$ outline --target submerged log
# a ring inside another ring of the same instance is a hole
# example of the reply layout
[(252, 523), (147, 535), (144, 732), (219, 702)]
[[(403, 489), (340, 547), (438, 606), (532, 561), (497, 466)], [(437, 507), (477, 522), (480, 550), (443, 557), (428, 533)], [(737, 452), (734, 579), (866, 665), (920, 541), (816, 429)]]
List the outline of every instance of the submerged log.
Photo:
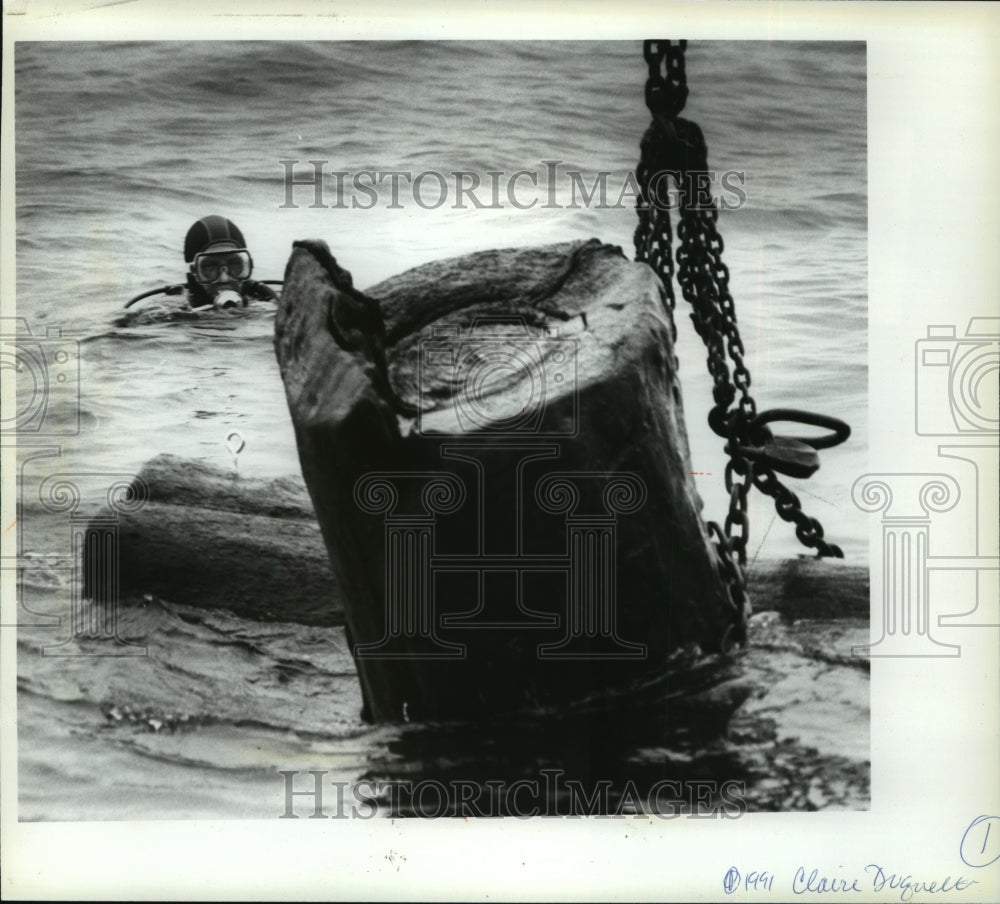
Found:
[[(244, 478), (205, 463), (165, 454), (146, 462), (135, 481), (148, 501), (133, 511), (116, 513), (119, 553), (118, 587), (124, 598), (153, 594), (164, 599), (206, 608), (225, 608), (242, 617), (322, 625), (344, 624), (343, 602), (331, 573), (329, 559), (305, 486), (298, 475), (267, 481)], [(754, 612), (777, 611), (787, 619), (867, 619), (870, 609), (868, 568), (838, 560), (803, 555), (786, 560), (759, 560), (747, 567), (746, 578)], [(85, 595), (92, 595), (93, 576), (85, 572)]]
[[(133, 511), (119, 511), (113, 516), (118, 546), (116, 588), (124, 596), (152, 595), (197, 607), (226, 609), (250, 618), (318, 625), (343, 625), (343, 609), (305, 486), (296, 478), (267, 481), (241, 478), (199, 462), (163, 454), (147, 463), (133, 482), (133, 498), (148, 500)], [(101, 598), (106, 591), (100, 585), (107, 577), (103, 569), (91, 574), (91, 558), (85, 557), (84, 596)], [(108, 519), (99, 518), (101, 531)]]
[[(243, 478), (205, 463), (164, 453), (146, 463), (134, 481), (148, 501), (131, 512), (115, 512), (119, 545), (118, 588), (124, 597), (148, 594), (205, 608), (225, 608), (243, 617), (322, 625), (344, 624), (343, 604), (330, 571), (329, 560), (307, 491), (298, 475), (270, 481)], [(867, 619), (869, 611), (869, 570), (843, 561), (803, 555), (783, 561), (764, 560), (753, 563), (745, 574), (754, 612), (777, 611), (788, 619)], [(85, 596), (92, 595), (93, 576), (85, 572)], [(101, 515), (102, 525), (110, 513)]]
[(737, 617), (729, 601), (715, 550), (706, 534), (691, 470), (671, 333), (659, 282), (647, 267), (629, 262), (619, 249), (595, 241), (482, 253), (417, 267), (360, 295), (321, 242), (297, 243), (287, 266), (274, 339), (305, 477), (339, 587), (365, 698), (375, 720), (462, 718), (542, 707), (561, 707), (597, 697), (626, 703), (636, 688), (660, 680), (680, 647), (717, 651)]

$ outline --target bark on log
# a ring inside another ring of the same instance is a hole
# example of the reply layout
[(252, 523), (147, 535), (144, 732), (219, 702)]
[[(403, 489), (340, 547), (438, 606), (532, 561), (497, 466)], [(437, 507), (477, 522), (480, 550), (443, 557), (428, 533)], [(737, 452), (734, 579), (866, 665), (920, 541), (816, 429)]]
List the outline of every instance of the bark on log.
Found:
[(809, 554), (786, 560), (755, 562), (746, 570), (747, 584), (754, 612), (776, 611), (790, 621), (798, 619), (841, 619), (850, 617), (867, 620), (870, 612), (870, 576), (868, 567), (830, 558), (818, 558)]
[[(147, 462), (136, 479), (149, 501), (133, 513), (118, 513), (120, 591), (126, 597), (149, 593), (176, 602), (209, 608), (226, 608), (243, 617), (321, 625), (344, 624), (344, 609), (308, 493), (299, 476), (268, 481), (247, 479), (203, 463), (171, 455), (159, 455)], [(774, 610), (789, 619), (818, 619), (867, 618), (869, 609), (869, 569), (839, 560), (802, 555), (793, 559), (756, 561), (747, 570), (747, 586), (755, 612)], [(92, 577), (85, 573), (87, 596)]]
[[(125, 598), (151, 594), (176, 602), (207, 608), (226, 608), (244, 617), (322, 625), (344, 624), (344, 609), (306, 487), (298, 476), (271, 481), (247, 479), (200, 462), (162, 454), (149, 461), (137, 477), (149, 501), (135, 512), (117, 514), (119, 543), (119, 589)], [(754, 612), (777, 611), (788, 619), (868, 618), (870, 601), (868, 568), (847, 562), (804, 555), (790, 560), (753, 562), (745, 574)], [(84, 574), (88, 597), (92, 577)]]
[[(343, 625), (343, 609), (307, 492), (297, 478), (267, 481), (239, 478), (202, 463), (163, 454), (147, 463), (133, 483), (135, 497), (149, 500), (135, 511), (115, 514), (118, 549), (117, 587), (124, 596), (151, 594), (179, 603), (206, 608), (223, 608), (249, 618), (319, 625)], [(90, 557), (84, 559), (84, 596), (101, 598), (107, 591), (99, 585), (108, 576), (99, 566), (96, 574), (90, 572)]]
[[(360, 296), (322, 243), (298, 243), (289, 261), (276, 322), (276, 348), (305, 477), (343, 598), (363, 689), (375, 720), (459, 718), (544, 706), (564, 706), (599, 694), (626, 701), (634, 688), (663, 677), (670, 655), (684, 644), (714, 652), (734, 619), (714, 549), (706, 535), (690, 467), (675, 359), (660, 284), (647, 267), (629, 262), (619, 249), (591, 242), (488, 252), (422, 266), (370, 289), (382, 309)], [(387, 568), (386, 545), (401, 542), (398, 564)], [(574, 540), (598, 545), (573, 559)], [(558, 564), (546, 575), (541, 559)]]

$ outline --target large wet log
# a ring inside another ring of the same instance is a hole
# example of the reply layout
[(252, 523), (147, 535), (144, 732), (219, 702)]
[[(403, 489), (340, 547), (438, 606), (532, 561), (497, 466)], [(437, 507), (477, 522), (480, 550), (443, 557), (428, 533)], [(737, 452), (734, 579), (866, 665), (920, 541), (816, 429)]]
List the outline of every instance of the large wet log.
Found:
[[(266, 481), (242, 478), (193, 460), (162, 454), (146, 464), (133, 482), (131, 496), (143, 503), (111, 515), (117, 542), (117, 575), (112, 579), (117, 591), (126, 597), (149, 594), (196, 607), (226, 609), (249, 618), (319, 625), (343, 625), (343, 610), (307, 492), (298, 477)], [(84, 570), (84, 594), (89, 597), (107, 595), (101, 584), (109, 576), (98, 560), (96, 572)], [(106, 531), (107, 512), (92, 529)], [(84, 557), (85, 570), (93, 568), (93, 558)]]
[[(268, 481), (245, 478), (201, 462), (165, 454), (148, 461), (134, 481), (135, 494), (148, 500), (133, 511), (116, 513), (119, 572), (116, 586), (125, 599), (151, 594), (167, 600), (208, 608), (224, 608), (244, 617), (306, 624), (337, 625), (344, 623), (343, 606), (307, 490), (299, 475)], [(869, 574), (867, 568), (842, 561), (803, 555), (792, 559), (755, 561), (745, 572), (754, 612), (777, 611), (787, 619), (867, 619), (869, 611)], [(85, 574), (86, 595), (91, 595), (92, 575)], [(39, 537), (29, 546), (41, 548), (45, 537)], [(27, 518), (29, 527), (39, 519)]]
[(634, 689), (662, 679), (676, 650), (696, 646), (706, 653), (718, 650), (735, 620), (715, 551), (705, 532), (691, 470), (670, 327), (657, 277), (613, 247), (595, 241), (485, 253), (422, 266), (360, 294), (321, 242), (297, 243), (287, 267), (274, 340), (306, 480), (340, 590), (365, 697), (375, 720), (460, 718), (606, 698), (625, 706)]
[[(117, 587), (125, 598), (151, 594), (167, 600), (208, 608), (225, 608), (243, 617), (322, 625), (344, 624), (343, 606), (307, 490), (299, 475), (268, 481), (245, 478), (199, 461), (164, 454), (147, 461), (134, 481), (135, 494), (148, 500), (133, 511), (116, 513), (119, 571)], [(842, 561), (803, 555), (787, 560), (761, 560), (751, 563), (745, 574), (754, 612), (777, 611), (787, 619), (868, 619), (870, 598), (868, 568)], [(39, 536), (32, 546), (41, 548), (44, 538)], [(29, 526), (39, 519), (25, 519)]]

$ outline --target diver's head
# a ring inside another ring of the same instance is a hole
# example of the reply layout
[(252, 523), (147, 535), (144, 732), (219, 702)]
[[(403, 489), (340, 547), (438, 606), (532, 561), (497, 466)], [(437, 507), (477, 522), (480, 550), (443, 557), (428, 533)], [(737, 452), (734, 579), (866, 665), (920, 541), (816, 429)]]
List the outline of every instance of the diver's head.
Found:
[(253, 264), (241, 231), (229, 220), (221, 216), (213, 215), (199, 219), (189, 230), (185, 239), (184, 251), (185, 261), (190, 264), (189, 283), (194, 283), (206, 303), (223, 302), (239, 294), (243, 282), (251, 275)]

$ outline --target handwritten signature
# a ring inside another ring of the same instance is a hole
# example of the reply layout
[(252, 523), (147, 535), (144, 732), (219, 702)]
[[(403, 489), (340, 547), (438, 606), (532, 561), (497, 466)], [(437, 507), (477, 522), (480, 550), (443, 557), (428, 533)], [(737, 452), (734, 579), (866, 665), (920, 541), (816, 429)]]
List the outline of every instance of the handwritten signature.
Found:
[[(890, 871), (877, 863), (870, 863), (864, 869), (864, 875), (825, 875), (817, 867), (809, 870), (801, 865), (794, 871), (791, 888), (793, 894), (833, 894), (893, 891), (898, 891), (900, 901), (908, 903), (916, 894), (939, 894), (966, 890), (979, 881), (959, 876), (953, 879), (950, 875), (941, 880), (916, 879), (910, 874)], [(723, 890), (727, 895), (742, 891), (771, 891), (774, 881), (774, 874), (766, 871), (751, 871), (743, 875), (734, 865), (726, 873), (723, 879)]]
[[(915, 879), (909, 874), (890, 872), (878, 864), (870, 863), (865, 868), (866, 877), (846, 879), (838, 877), (828, 878), (820, 875), (817, 869), (812, 870), (807, 877), (803, 866), (797, 869), (793, 879), (792, 888), (793, 894), (833, 892), (860, 892), (864, 890), (859, 881), (876, 893), (887, 889), (900, 891), (900, 901), (907, 902), (916, 894), (945, 893), (955, 891), (962, 891), (974, 884), (978, 884), (978, 880), (968, 879), (961, 876), (954, 880), (949, 876), (942, 880), (931, 881)], [(864, 880), (870, 878), (870, 884)]]
[[(869, 891), (877, 893), (898, 891), (900, 902), (909, 902), (915, 895), (944, 894), (964, 891), (979, 881), (962, 876), (931, 880), (914, 878), (912, 874), (890, 871), (877, 863), (870, 863), (864, 868), (863, 875), (826, 875), (817, 868), (809, 870), (803, 866), (796, 868), (792, 880), (792, 893), (796, 895), (809, 894), (851, 894)], [(984, 815), (973, 819), (963, 834), (959, 848), (961, 860), (968, 866), (975, 868), (988, 867), (1000, 859), (1000, 815)], [(775, 878), (771, 872), (764, 870), (753, 870), (743, 874), (733, 865), (723, 877), (723, 890), (727, 896), (742, 891), (753, 892), (772, 892)]]

